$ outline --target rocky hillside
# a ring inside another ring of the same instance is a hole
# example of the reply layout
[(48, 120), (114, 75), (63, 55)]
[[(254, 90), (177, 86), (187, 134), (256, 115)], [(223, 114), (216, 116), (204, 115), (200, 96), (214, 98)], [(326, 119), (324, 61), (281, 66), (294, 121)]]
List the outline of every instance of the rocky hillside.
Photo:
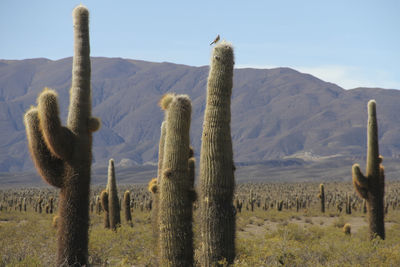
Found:
[[(290, 157), (313, 159), (336, 156), (353, 157), (361, 157), (365, 155), (366, 133), (366, 104), (369, 99), (376, 99), (381, 147), (381, 152), (384, 156), (399, 157), (400, 151), (400, 91), (374, 88), (361, 88), (345, 90), (334, 84), (322, 81), (310, 75), (301, 73), (289, 68), (278, 68), (274, 69), (235, 69), (232, 105), (232, 134), (234, 146), (235, 161), (243, 164)], [(109, 158), (113, 157), (120, 166), (133, 166), (137, 164), (156, 164), (160, 127), (163, 115), (157, 103), (162, 95), (167, 92), (187, 93), (193, 102), (191, 137), (197, 156), (199, 151), (204, 108), (208, 67), (193, 67), (168, 63), (155, 63), (117, 58), (92, 58), (93, 114), (102, 119), (102, 129), (94, 134), (94, 164), (98, 167), (105, 166)], [(72, 59), (66, 58), (55, 61), (46, 59), (10, 60), (0, 60), (0, 172), (28, 171), (34, 169), (27, 150), (23, 119), (24, 111), (35, 102), (40, 91), (46, 86), (55, 89), (59, 94), (62, 117), (65, 122), (69, 99)]]

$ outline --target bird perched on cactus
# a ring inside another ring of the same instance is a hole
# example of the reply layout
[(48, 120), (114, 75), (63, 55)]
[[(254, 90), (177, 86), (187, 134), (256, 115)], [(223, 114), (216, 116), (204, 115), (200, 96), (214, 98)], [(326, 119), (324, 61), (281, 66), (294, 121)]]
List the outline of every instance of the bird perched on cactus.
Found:
[(202, 266), (217, 266), (219, 261), (226, 259), (229, 264), (233, 263), (235, 256), (235, 211), (233, 208), (233, 200), (235, 184), (234, 173), (235, 169), (233, 159), (233, 152), (231, 134), (231, 100), (233, 81), (234, 57), (233, 46), (226, 42), (221, 42), (214, 47), (213, 50), (207, 85), (207, 89), (206, 106), (204, 116), (201, 151), (200, 152), (200, 195), (199, 199), (200, 205), (201, 221)]

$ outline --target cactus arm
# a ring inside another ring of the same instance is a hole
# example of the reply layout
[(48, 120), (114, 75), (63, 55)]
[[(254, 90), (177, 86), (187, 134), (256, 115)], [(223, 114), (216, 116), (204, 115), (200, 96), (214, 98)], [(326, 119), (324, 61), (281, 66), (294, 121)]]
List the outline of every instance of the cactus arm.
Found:
[(74, 52), (72, 72), (72, 83), (70, 93), (70, 107), (67, 122), (68, 127), (74, 134), (85, 133), (88, 131), (91, 124), (87, 122), (91, 117), (91, 70), (89, 36), (89, 13), (86, 8), (77, 7), (73, 14), (74, 36)]
[(364, 199), (368, 199), (368, 180), (362, 173), (358, 164), (354, 164), (352, 168), (352, 176), (353, 184), (355, 188), (357, 193)]
[(379, 171), (380, 174), (379, 179), (380, 179), (379, 182), (381, 193), (382, 196), (384, 196), (385, 179), (384, 170), (384, 168), (382, 164), (380, 164)]
[(39, 128), (39, 119), (38, 112), (36, 108), (32, 108), (26, 112), (24, 119), (30, 153), (35, 165), (41, 176), (46, 182), (60, 189), (62, 185), (62, 175), (64, 171), (64, 166), (62, 160), (54, 157), (48, 149), (43, 138)]
[(358, 164), (354, 164), (352, 168), (352, 173), (353, 181), (355, 181), (359, 186), (367, 189), (368, 187), (368, 180), (362, 173)]
[(72, 156), (73, 140), (73, 136), (69, 129), (62, 126), (59, 117), (59, 111), (57, 98), (57, 94), (55, 91), (45, 88), (38, 98), (38, 108), (40, 123), (40, 127), (43, 132), (43, 136), (48, 148), (52, 154), (61, 159), (68, 159)]
[(195, 159), (194, 157), (190, 157), (188, 161), (188, 176), (190, 185), (189, 188), (189, 199), (193, 202), (195, 202), (197, 199), (197, 194), (194, 188), (195, 172)]

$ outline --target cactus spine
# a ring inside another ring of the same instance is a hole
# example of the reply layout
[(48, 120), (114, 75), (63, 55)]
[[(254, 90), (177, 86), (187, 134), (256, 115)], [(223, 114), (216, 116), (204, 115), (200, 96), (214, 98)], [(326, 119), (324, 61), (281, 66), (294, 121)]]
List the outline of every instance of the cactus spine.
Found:
[(367, 203), (367, 208), (369, 225), (370, 237), (373, 238), (377, 236), (385, 240), (384, 217), (384, 169), (382, 165), (382, 158), (379, 154), (377, 117), (376, 114), (376, 103), (373, 99), (368, 102), (368, 118), (367, 141), (367, 152), (366, 173), (365, 177), (362, 173), (358, 164), (354, 164), (352, 168), (353, 182), (355, 188), (357, 192)]
[(321, 183), (319, 187), (320, 191), (320, 192), (318, 196), (319, 197), (321, 202), (320, 201), (321, 205), (321, 212), (324, 213), (325, 211), (325, 194), (324, 185), (322, 184)]
[(110, 228), (114, 230), (121, 224), (120, 213), (120, 208), (117, 188), (115, 175), (114, 160), (110, 158), (109, 162), (108, 173), (108, 181), (107, 185), (108, 197), (109, 214), (110, 224)]
[(207, 86), (207, 96), (203, 127), (202, 140), (200, 159), (201, 216), (202, 260), (202, 266), (213, 266), (218, 265), (218, 261), (225, 260), (229, 263), (233, 262), (235, 255), (235, 218), (233, 204), (233, 196), (235, 184), (234, 177), (234, 169), (232, 145), (230, 124), (231, 118), (231, 110), (230, 112), (233, 77), (233, 70), (234, 60), (233, 47), (224, 41), (214, 46)]
[(188, 163), (189, 145), (189, 133), (191, 113), (191, 102), (188, 96), (184, 95), (172, 95), (170, 94), (163, 97), (163, 108), (166, 109), (166, 129), (164, 151), (162, 169), (162, 177), (160, 182), (159, 217), (159, 224), (160, 266), (193, 266), (192, 202), (189, 198), (189, 192), (191, 188), (191, 182), (189, 179)]
[(89, 13), (86, 7), (80, 5), (73, 10), (74, 37), (74, 51), (72, 75), (72, 84), (70, 92), (70, 104), (66, 128), (62, 126), (59, 116), (59, 110), (56, 91), (46, 89), (39, 95), (37, 107), (32, 107), (25, 115), (25, 124), (30, 152), (37, 169), (44, 180), (51, 185), (61, 189), (59, 200), (58, 246), (57, 265), (62, 266), (76, 264), (87, 265), (88, 260), (89, 199), (91, 166), (92, 156), (91, 150), (92, 144), (92, 133), (100, 127), (99, 119), (91, 117), (91, 83), (90, 78), (91, 72), (89, 38)]

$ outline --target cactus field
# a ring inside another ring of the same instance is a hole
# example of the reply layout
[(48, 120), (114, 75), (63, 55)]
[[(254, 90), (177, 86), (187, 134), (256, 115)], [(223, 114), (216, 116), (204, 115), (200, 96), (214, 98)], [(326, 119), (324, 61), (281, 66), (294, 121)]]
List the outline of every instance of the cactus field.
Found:
[[(238, 184), (234, 196), (234, 203), (239, 203), (241, 209), (235, 205), (236, 215), (236, 237), (235, 244), (236, 256), (231, 266), (396, 266), (400, 261), (399, 247), (400, 241), (400, 182), (388, 182), (385, 189), (385, 216), (386, 240), (376, 238), (369, 240), (368, 217), (364, 209), (364, 201), (355, 192), (351, 183), (325, 183), (325, 212), (321, 213), (320, 188), (318, 183), (252, 183)], [(56, 229), (54, 225), (59, 209), (57, 190), (50, 188), (27, 188), (0, 190), (0, 266), (53, 266), (56, 261), (57, 247)], [(121, 209), (121, 224), (116, 231), (104, 227), (104, 212), (99, 197), (105, 186), (93, 186), (90, 195), (89, 252), (88, 263), (94, 266), (157, 266), (158, 251), (152, 229), (152, 193), (148, 191), (147, 185), (119, 185), (118, 190), (118, 197), (121, 202), (126, 192), (130, 191), (130, 207), (132, 223), (126, 221), (125, 214)], [(201, 221), (198, 201), (195, 201), (193, 212), (194, 266), (201, 266)], [(348, 223), (351, 232), (346, 235), (344, 227)], [(351, 207), (351, 214), (346, 213), (349, 203)], [(53, 199), (54, 207), (51, 214), (51, 199)], [(251, 202), (254, 202), (254, 208), (251, 212)], [(282, 201), (282, 210), (277, 208)], [(352, 202), (347, 203), (348, 196)]]
[[(71, 82), (67, 120), (62, 120), (61, 100), (66, 96), (46, 86), (23, 117), (26, 134), (27, 147), (37, 172), (47, 185), (42, 187), (0, 188), (0, 266), (164, 266), (168, 267), (271, 266), (400, 266), (400, 183), (394, 179), (385, 179), (385, 161), (379, 150), (377, 100), (370, 100), (367, 105), (366, 172), (361, 171), (360, 164), (348, 165), (346, 183), (315, 175), (307, 182), (287, 182), (280, 172), (278, 182), (258, 181), (242, 182), (238, 178), (242, 162), (236, 162), (231, 127), (232, 116), (231, 109), (234, 78), (235, 52), (234, 45), (218, 36), (212, 44), (210, 66), (205, 87), (206, 96), (202, 103), (186, 93), (165, 92), (159, 101), (159, 113), (165, 116), (160, 123), (160, 140), (153, 144), (158, 150), (158, 162), (152, 164), (157, 170), (155, 177), (147, 177), (147, 183), (128, 184), (119, 180), (119, 163), (112, 158), (108, 159), (108, 174), (102, 177), (92, 169), (96, 150), (93, 137), (101, 130), (101, 119), (91, 115), (97, 111), (92, 106), (92, 66), (90, 52), (89, 9), (79, 4), (72, 12), (74, 37)], [(205, 112), (202, 127), (192, 121), (192, 114), (200, 109)], [(201, 134), (201, 143), (195, 147), (191, 138), (191, 127)], [(267, 178), (272, 172), (265, 171), (261, 178)], [(349, 160), (359, 161), (364, 157), (360, 155)]]

